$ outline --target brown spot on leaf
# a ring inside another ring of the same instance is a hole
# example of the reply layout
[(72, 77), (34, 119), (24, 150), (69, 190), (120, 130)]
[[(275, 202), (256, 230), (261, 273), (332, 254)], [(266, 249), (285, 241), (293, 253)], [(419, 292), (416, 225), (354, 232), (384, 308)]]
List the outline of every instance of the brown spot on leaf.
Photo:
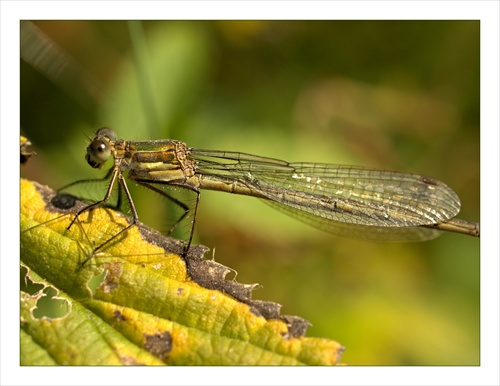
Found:
[(126, 321), (126, 317), (118, 310), (115, 310), (113, 314), (113, 315), (116, 320), (121, 322)]
[(166, 331), (162, 333), (157, 333), (153, 335), (145, 335), (146, 341), (144, 345), (145, 349), (149, 351), (149, 352), (163, 360), (166, 360), (170, 351), (172, 350), (172, 337), (170, 332)]

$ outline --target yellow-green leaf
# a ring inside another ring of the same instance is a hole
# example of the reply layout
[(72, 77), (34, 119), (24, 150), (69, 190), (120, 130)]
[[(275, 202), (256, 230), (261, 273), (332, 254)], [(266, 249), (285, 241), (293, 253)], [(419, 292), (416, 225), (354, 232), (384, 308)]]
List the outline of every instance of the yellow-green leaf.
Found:
[[(343, 347), (333, 340), (304, 337), (308, 322), (298, 317), (280, 315), (278, 304), (251, 299), (253, 286), (224, 280), (229, 269), (211, 260), (203, 260), (202, 256), (208, 249), (202, 246), (193, 246), (185, 260), (181, 255), (183, 242), (165, 237), (144, 225), (134, 226), (107, 245), (83, 264), (96, 246), (107, 240), (129, 224), (125, 216), (109, 209), (96, 209), (82, 214), (68, 230), (76, 209), (86, 204), (58, 194), (48, 188), (22, 179), (21, 184), (21, 259), (23, 284), (21, 290), (21, 363), (30, 365), (59, 364), (94, 365), (98, 364), (246, 365), (312, 364), (323, 365), (338, 363)], [(42, 310), (42, 300), (64, 310), (54, 314)]]

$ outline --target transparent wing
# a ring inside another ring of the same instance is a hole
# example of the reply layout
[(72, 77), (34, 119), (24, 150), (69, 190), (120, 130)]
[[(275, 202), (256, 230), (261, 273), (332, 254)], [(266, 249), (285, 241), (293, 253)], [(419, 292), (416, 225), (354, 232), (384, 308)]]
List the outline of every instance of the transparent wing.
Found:
[(370, 241), (400, 242), (407, 241), (421, 241), (430, 240), (435, 238), (443, 233), (435, 229), (418, 226), (405, 226), (401, 227), (391, 226), (370, 226), (347, 223), (337, 221), (323, 218), (307, 212), (296, 209), (292, 207), (268, 200), (261, 200), (272, 207), (290, 216), (314, 227), (338, 236)]
[(286, 213), (316, 227), (335, 234), (359, 238), (385, 240), (422, 240), (435, 237), (439, 232), (434, 230), (420, 227), (443, 223), (457, 215), (460, 209), (459, 197), (445, 184), (435, 179), (414, 174), (369, 169), (342, 165), (307, 163), (288, 163), (284, 161), (241, 153), (203, 150), (192, 150), (192, 156), (198, 164), (197, 171), (201, 178), (227, 185), (232, 184), (233, 193), (252, 195), (269, 200), (269, 204)]

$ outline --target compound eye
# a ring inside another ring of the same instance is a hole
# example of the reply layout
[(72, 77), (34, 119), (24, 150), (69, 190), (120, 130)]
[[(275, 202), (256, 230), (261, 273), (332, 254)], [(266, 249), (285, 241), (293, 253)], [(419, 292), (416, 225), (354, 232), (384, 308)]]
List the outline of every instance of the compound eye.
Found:
[(90, 166), (94, 168), (101, 168), (104, 163), (110, 158), (111, 154), (111, 150), (109, 142), (101, 139), (95, 139), (88, 145), (87, 150), (86, 159)]

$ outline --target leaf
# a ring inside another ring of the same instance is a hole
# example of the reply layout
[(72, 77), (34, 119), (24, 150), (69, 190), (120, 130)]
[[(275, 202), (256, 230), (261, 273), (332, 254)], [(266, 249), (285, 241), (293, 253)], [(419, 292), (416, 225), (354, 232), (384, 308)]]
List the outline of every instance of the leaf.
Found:
[[(202, 246), (193, 246), (185, 260), (178, 254), (183, 250), (181, 241), (168, 238), (141, 224), (131, 228), (82, 265), (93, 249), (128, 225), (128, 219), (120, 213), (107, 209), (97, 209), (83, 213), (70, 229), (66, 229), (74, 217), (73, 213), (85, 204), (70, 197), (58, 195), (49, 188), (21, 179), (21, 363), (27, 365), (59, 364), (82, 365), (132, 365), (136, 364), (207, 365), (252, 365), (307, 364), (324, 365), (337, 363), (343, 350), (342, 346), (335, 341), (303, 336), (309, 323), (298, 317), (279, 315), (279, 304), (251, 299), (251, 292), (256, 285), (246, 285), (224, 279), (229, 269), (211, 260), (203, 260), (202, 256), (208, 249)], [(42, 298), (62, 309), (57, 316), (41, 309)]]

